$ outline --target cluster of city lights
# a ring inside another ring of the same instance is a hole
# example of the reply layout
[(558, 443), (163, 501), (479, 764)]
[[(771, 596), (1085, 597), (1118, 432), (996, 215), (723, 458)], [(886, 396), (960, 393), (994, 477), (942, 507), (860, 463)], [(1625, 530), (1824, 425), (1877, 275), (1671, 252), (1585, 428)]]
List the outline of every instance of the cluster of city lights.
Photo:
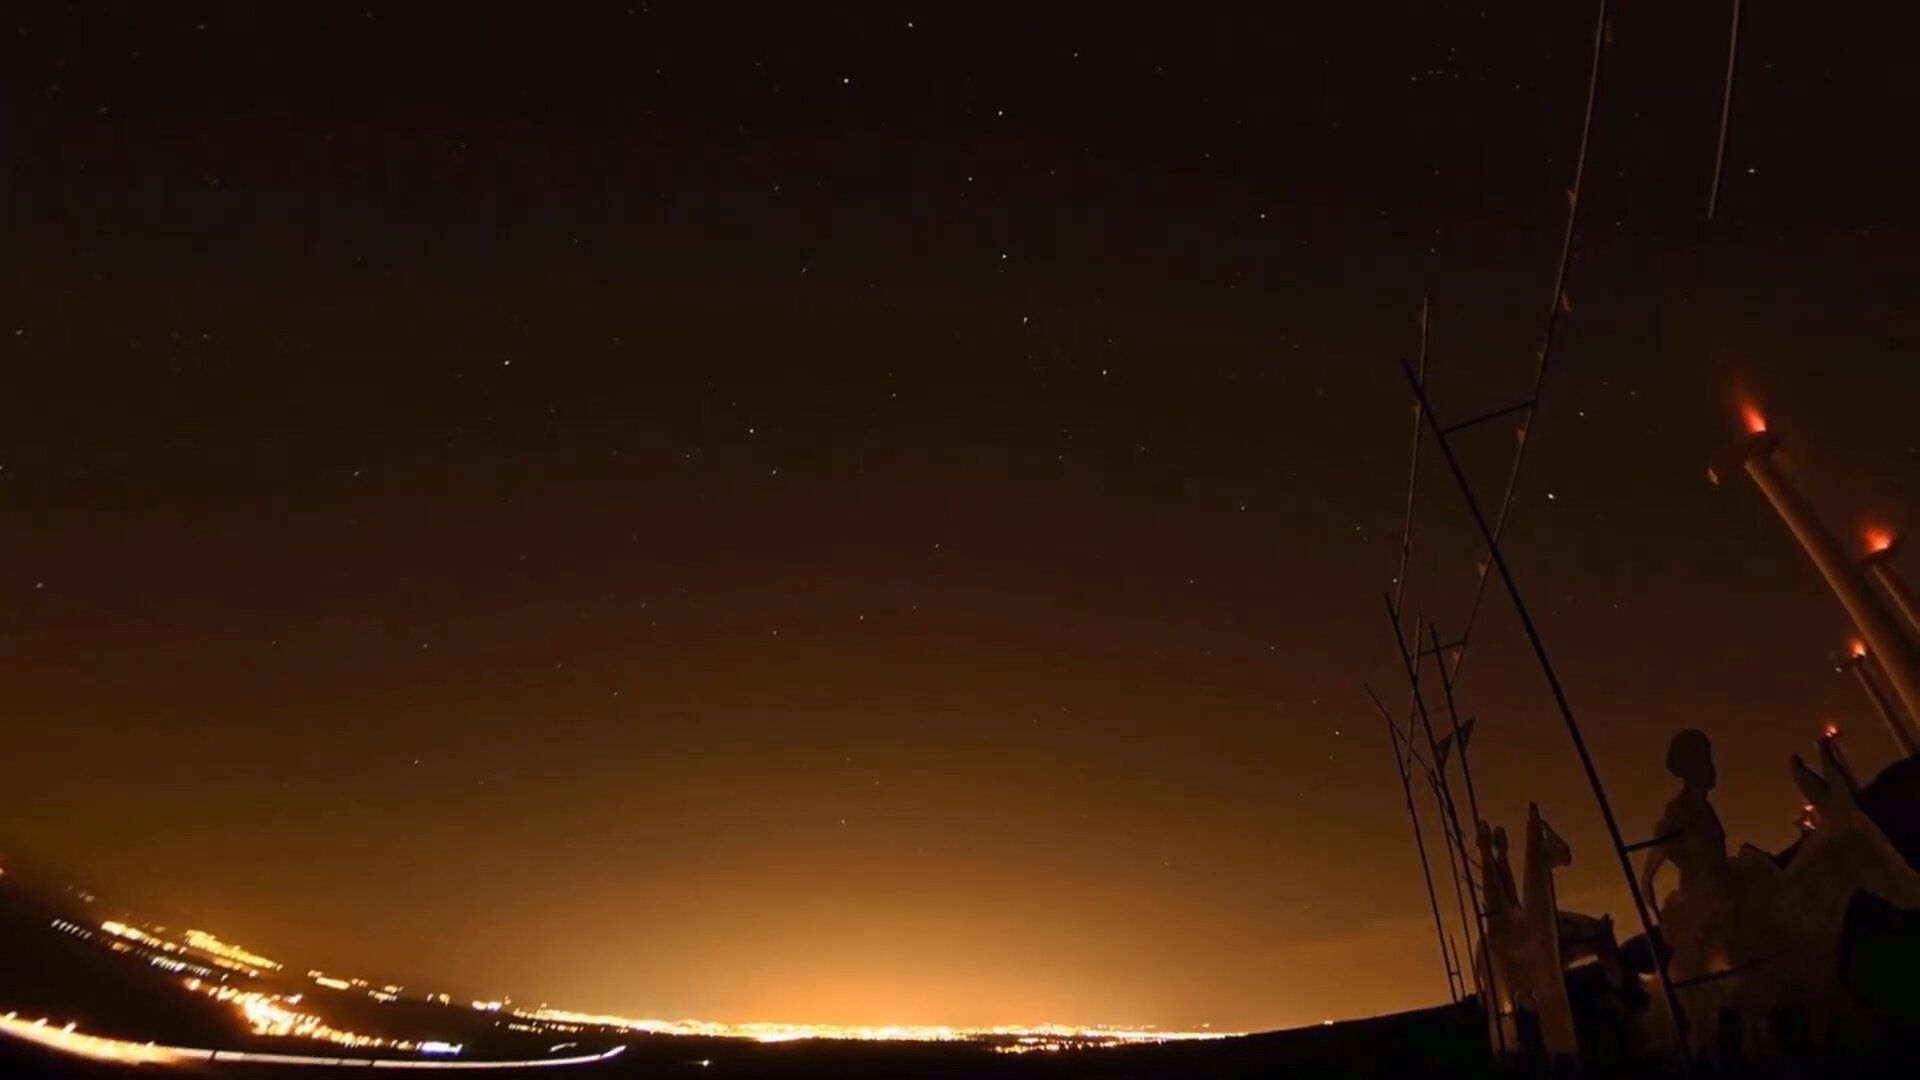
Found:
[(995, 1046), (995, 1052), (1011, 1054), (1022, 1054), (1034, 1052), (1055, 1052), (1067, 1050), (1110, 1047), (1127, 1045), (1130, 1040), (1112, 1039), (1093, 1040), (1077, 1039), (1063, 1039), (1044, 1036), (1022, 1036), (1011, 1043)]
[[(987, 1043), (998, 1052), (1013, 1054), (1224, 1038), (1236, 1033), (1048, 1024), (963, 1027), (940, 1025), (854, 1025), (642, 1019), (548, 1008), (523, 1009), (504, 998), (470, 1000), (472, 1010), (502, 1015), (501, 1027), (520, 1032), (577, 1034), (591, 1029), (655, 1035), (734, 1039), (770, 1044), (808, 1040)], [(448, 1057), (461, 1054), (462, 1044), (375, 1036), (336, 1028), (319, 1015), (300, 1008), (305, 995), (244, 988), (192, 959), (201, 959), (252, 978), (283, 969), (279, 963), (199, 930), (186, 931), (184, 944), (161, 937), (164, 927), (141, 928), (111, 919), (100, 923), (98, 929), (57, 919), (53, 928), (84, 939), (99, 939), (116, 951), (139, 955), (155, 966), (186, 975), (180, 985), (234, 1008), (253, 1035), (322, 1042), (359, 1051), (384, 1051)], [(209, 1059), (214, 1052), (157, 1046), (78, 1034), (71, 1025), (58, 1027), (45, 1020), (25, 1021), (11, 1014), (0, 1020), (0, 1032), (99, 1060), (166, 1063)], [(307, 970), (306, 977), (318, 986), (341, 992), (363, 992), (380, 1003), (400, 1000), (405, 988)], [(313, 1064), (344, 1059), (280, 1055), (289, 1064)], [(447, 993), (427, 993), (424, 1000), (452, 1005)], [(232, 1052), (218, 1051), (223, 1060)]]
[[(270, 1064), (276, 1067), (377, 1068), (492, 1070), (545, 1069), (606, 1061), (621, 1054), (626, 1047), (618, 1045), (597, 1053), (540, 1059), (464, 1062), (316, 1056), (169, 1046), (80, 1033), (73, 1022), (58, 1026), (45, 1017), (28, 1020), (11, 1011), (0, 1017), (0, 1035), (80, 1058), (129, 1065), (187, 1066), (221, 1062)], [(418, 1046), (422, 1054), (455, 1055), (463, 1048), (458, 1044), (426, 1041)]]
[(225, 960), (256, 973), (280, 970), (283, 965), (234, 945), (222, 941), (213, 935), (196, 929), (190, 929), (185, 932), (186, 945), (218, 960)]
[[(101, 924), (101, 930), (115, 939), (107, 943), (109, 948), (116, 952), (135, 955), (147, 961), (150, 965), (175, 974), (195, 974), (212, 979), (216, 974), (212, 969), (182, 958), (185, 951), (182, 947), (121, 923), (110, 921)], [(55, 929), (89, 940), (96, 938), (94, 931), (62, 919), (56, 919), (51, 923)]]
[(585, 1027), (612, 1028), (647, 1034), (743, 1039), (767, 1043), (807, 1040), (900, 1041), (925, 1042), (948, 1041), (1011, 1041), (1010, 1046), (1027, 1044), (1030, 1049), (1047, 1049), (1046, 1043), (1077, 1046), (1108, 1046), (1226, 1038), (1235, 1033), (1204, 1031), (1187, 1032), (1046, 1024), (969, 1027), (914, 1025), (859, 1026), (790, 1023), (729, 1023), (712, 1021), (635, 1019), (613, 1015), (581, 1013), (549, 1008), (514, 1010), (513, 1016), (550, 1025), (565, 1025), (574, 1030)]
[[(165, 939), (157, 934), (113, 919), (99, 924), (102, 931), (137, 947), (155, 965), (174, 972), (193, 972), (210, 978), (214, 974), (210, 969), (182, 958), (194, 957), (226, 969), (256, 977), (266, 971), (278, 970), (282, 965), (220, 940), (200, 930), (187, 930), (184, 944)], [(125, 945), (115, 943), (116, 951), (128, 951)], [(166, 956), (154, 956), (155, 950)]]
[[(300, 1004), (302, 995), (283, 995), (259, 991), (241, 990), (228, 985), (207, 983), (194, 977), (183, 982), (188, 989), (207, 994), (216, 1000), (234, 1005), (255, 1035), (312, 1039), (358, 1049), (389, 1049), (403, 1051), (418, 1051), (423, 1045), (407, 1040), (371, 1036), (333, 1028), (320, 1016), (298, 1011), (291, 1007)], [(446, 1044), (436, 1044), (444, 1054)]]
[[(404, 987), (394, 984), (386, 984), (376, 987), (365, 979), (330, 976), (319, 970), (309, 970), (306, 974), (316, 985), (332, 990), (346, 992), (359, 991), (376, 1001), (383, 1003), (397, 1002), (404, 994)], [(427, 994), (426, 1000), (447, 1004), (450, 1000), (446, 994)]]

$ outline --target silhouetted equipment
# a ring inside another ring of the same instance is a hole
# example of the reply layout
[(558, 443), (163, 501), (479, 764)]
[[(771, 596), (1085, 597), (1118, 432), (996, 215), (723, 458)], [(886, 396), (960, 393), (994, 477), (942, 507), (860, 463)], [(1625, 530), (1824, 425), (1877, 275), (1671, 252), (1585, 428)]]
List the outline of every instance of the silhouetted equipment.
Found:
[[(1471, 944), (1476, 936), (1484, 933), (1484, 922), (1478, 897), (1474, 895), (1469, 856), (1428, 706), (1421, 690), (1419, 666), (1398, 633), (1399, 618), (1393, 607), (1392, 596), (1385, 598), (1390, 623), (1394, 624), (1396, 644), (1409, 685), (1414, 711), (1419, 718), (1433, 764), (1429, 767), (1451, 867), (1454, 872), (1454, 885), (1460, 920)], [(1416, 618), (1413, 640), (1416, 647), (1419, 639), (1419, 626), (1428, 625), (1423, 618)]]
[[(1573, 711), (1490, 523), (1484, 514), (1450, 442), (1450, 435), (1434, 413), (1424, 385), (1403, 362), (1402, 367), (1431, 432), (1486, 547), (1489, 559), (1499, 575), (1548, 685), (1572, 742), (1613, 845), (1643, 932), (1653, 937), (1653, 919), (1632, 868), (1628, 848)], [(1689, 1060), (1687, 1021), (1663, 963), (1656, 965), (1664, 1003), (1673, 1018), (1683, 1060)]]
[[(1559, 319), (1572, 309), (1567, 283), (1608, 27), (1605, 0), (1598, 5), (1587, 93), (1559, 257), (1530, 393), (1514, 403), (1488, 408), (1459, 423), (1442, 423), (1428, 395), (1426, 304), (1422, 304), (1419, 366), (1401, 364), (1414, 398), (1415, 425), (1405, 529), (1387, 609), (1412, 700), (1434, 763), (1427, 768), (1446, 838), (1475, 905), (1481, 948), (1476, 965), (1492, 1042), (1523, 1044), (1525, 1003), (1537, 1014), (1541, 1047), (1551, 1054), (1571, 1054), (1575, 1039), (1562, 973), (1569, 949), (1612, 937), (1610, 921), (1560, 914), (1551, 902), (1551, 876), (1535, 872), (1571, 858), (1533, 809), (1528, 828), (1528, 888), (1519, 896), (1506, 869), (1505, 835), (1481, 822), (1465, 760), (1465, 732), (1454, 697), (1459, 667), (1475, 627), (1489, 575), (1500, 577), (1568, 732), (1613, 846), (1643, 933), (1631, 949), (1608, 948), (1603, 959), (1617, 1001), (1642, 1002), (1644, 1032), (1670, 1021), (1665, 1033), (1690, 1071), (1694, 1052), (1711, 1044), (1724, 1006), (1757, 1031), (1782, 1004), (1814, 1012), (1845, 1007), (1836, 985), (1843, 908), (1850, 924), (1905, 927), (1905, 943), (1920, 958), (1920, 925), (1909, 924), (1897, 905), (1920, 902), (1920, 689), (1920, 606), (1888, 564), (1887, 543), (1875, 539), (1864, 562), (1849, 557), (1778, 468), (1777, 445), (1756, 410), (1747, 409), (1750, 438), (1739, 460), (1819, 569), (1864, 640), (1840, 669), (1853, 671), (1902, 751), (1902, 760), (1865, 784), (1849, 767), (1832, 724), (1822, 737), (1820, 774), (1793, 758), (1793, 775), (1807, 802), (1801, 838), (1776, 856), (1748, 846), (1732, 859), (1705, 792), (1712, 787), (1710, 756), (1703, 773), (1680, 770), (1688, 784), (1650, 840), (1626, 842), (1575, 716), (1501, 546), (1542, 396)], [(1432, 436), (1486, 549), (1460, 638), (1444, 647), (1430, 623), (1427, 643), (1402, 635), (1422, 440)], [(1450, 441), (1460, 433), (1516, 415), (1518, 444), (1500, 500), (1484, 510)], [(1654, 849), (1655, 867), (1672, 846), (1676, 863), (1696, 867), (1693, 895), (1677, 902), (1673, 931), (1687, 936), (1678, 948), (1655, 930), (1651, 898), (1633, 871), (1631, 852)], [(1733, 1), (1707, 218), (1718, 208), (1740, 35), (1740, 2)], [(1469, 853), (1445, 769), (1458, 751), (1481, 852), (1478, 864)], [(1426, 656), (1437, 658), (1452, 730), (1439, 737), (1420, 681)], [(1626, 955), (1640, 955), (1659, 992), (1649, 1000), (1623, 975)], [(1896, 908), (1861, 908), (1856, 890), (1885, 895)], [(1444, 922), (1429, 875), (1429, 898), (1446, 957)], [(1880, 972), (1869, 959), (1854, 958), (1848, 971)], [(1882, 691), (1870, 668), (1877, 662), (1894, 694)], [(1684, 977), (1667, 970), (1677, 954), (1685, 959)], [(1405, 758), (1396, 758), (1412, 810)], [(1399, 750), (1404, 736), (1381, 707)]]
[(1431, 910), (1451, 1002), (1460, 1001), (1459, 974), (1448, 948), (1446, 935), (1414, 798), (1408, 768), (1401, 747), (1401, 735), (1390, 714), (1369, 686), (1366, 691), (1381, 714), (1390, 736), (1390, 746), (1401, 785)]
[(1901, 616), (1908, 630), (1915, 635), (1920, 635), (1920, 603), (1890, 564), (1896, 547), (1890, 534), (1875, 536), (1873, 546), (1863, 560), (1869, 576), (1881, 589)]
[(1903, 757), (1912, 757), (1920, 752), (1920, 740), (1905, 717), (1901, 715), (1897, 704), (1892, 701), (1874, 679), (1867, 665), (1868, 654), (1863, 642), (1856, 642), (1837, 665), (1836, 670), (1853, 675), (1872, 705), (1876, 714), (1887, 729)]
[(1883, 669), (1908, 718), (1920, 716), (1920, 652), (1870, 584), (1857, 560), (1850, 557), (1819, 519), (1813, 508), (1785, 476), (1775, 458), (1779, 443), (1761, 420), (1745, 448), (1742, 466), (1802, 546)]

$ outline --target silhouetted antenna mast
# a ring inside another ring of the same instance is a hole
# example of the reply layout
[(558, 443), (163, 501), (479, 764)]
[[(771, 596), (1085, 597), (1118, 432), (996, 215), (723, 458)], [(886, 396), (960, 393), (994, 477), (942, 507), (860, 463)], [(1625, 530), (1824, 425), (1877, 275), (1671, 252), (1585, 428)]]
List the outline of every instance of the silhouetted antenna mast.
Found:
[[(1389, 618), (1396, 626), (1396, 642), (1404, 673), (1408, 680), (1413, 700), (1413, 711), (1420, 721), (1432, 763), (1427, 770), (1440, 814), (1441, 828), (1446, 841), (1460, 921), (1470, 949), (1474, 941), (1473, 933), (1485, 931), (1481, 907), (1473, 882), (1470, 859), (1446, 772), (1439, 739), (1435, 735), (1430, 709), (1420, 688), (1420, 659), (1398, 638), (1397, 627), (1398, 623), (1391, 597), (1385, 597)], [(1420, 625), (1432, 626), (1423, 618), (1415, 618), (1414, 649), (1418, 648)], [(1469, 898), (1471, 898), (1471, 920), (1469, 916)]]
[[(1467, 616), (1459, 640), (1445, 647), (1428, 627), (1450, 714), (1456, 709), (1454, 691), (1491, 574), (1498, 573), (1551, 691), (1613, 845), (1641, 927), (1652, 953), (1664, 1002), (1675, 1024), (1682, 1064), (1691, 1067), (1687, 1020), (1674, 991), (1651, 912), (1632, 869), (1630, 853), (1666, 838), (1629, 845), (1624, 838), (1579, 726), (1501, 547), (1526, 461), (1532, 422), (1538, 414), (1561, 317), (1571, 310), (1568, 283), (1609, 28), (1607, 0), (1599, 0), (1596, 8), (1584, 104), (1561, 241), (1529, 395), (1520, 401), (1447, 426), (1439, 422), (1428, 396), (1425, 357), (1427, 316), (1423, 301), (1421, 325), (1421, 357), (1418, 370), (1401, 361), (1414, 401), (1416, 430), (1400, 569), (1387, 602), (1410, 691), (1426, 725), (1430, 748), (1437, 760), (1441, 755), (1419, 687), (1421, 649), (1417, 630), (1410, 648), (1401, 633), (1403, 603), (1412, 547), (1415, 496), (1421, 435), (1431, 433), (1484, 544), (1487, 555), (1478, 568)], [(1491, 517), (1483, 510), (1449, 440), (1453, 434), (1516, 414), (1520, 415), (1515, 451), (1497, 507)], [(1435, 785), (1450, 849), (1465, 842), (1441, 761)], [(1484, 914), (1476, 897), (1475, 909), (1485, 943)], [(1498, 1008), (1491, 994), (1484, 1007)], [(1469, 805), (1478, 824), (1477, 807)], [(1470, 872), (1467, 891), (1474, 891)]]
[[(1396, 638), (1400, 633), (1400, 617), (1411, 556), (1419, 475), (1420, 454), (1424, 433), (1419, 405), (1414, 405), (1413, 428), (1402, 541), (1400, 548), (1399, 564), (1393, 581), (1394, 589), (1391, 606), (1394, 615)], [(1418, 344), (1416, 365), (1421, 379), (1426, 378), (1429, 331), (1429, 297), (1423, 297), (1420, 310)]]
[[(1449, 720), (1450, 732), (1435, 748), (1436, 765), (1444, 776), (1449, 749), (1457, 755), (1466, 789), (1470, 819), (1476, 822), (1476, 836), (1482, 822), (1470, 766), (1469, 743), (1474, 723), (1472, 717), (1462, 724), (1437, 630), (1432, 622), (1427, 622), (1427, 628), (1431, 644), (1429, 650), (1434, 657), (1444, 696), (1444, 710)], [(1477, 867), (1480, 873), (1480, 891), (1476, 894), (1471, 873), (1467, 875), (1468, 896), (1473, 899), (1473, 912), (1479, 939), (1481, 967), (1486, 981), (1475, 985), (1485, 996), (1485, 1008), (1498, 1009), (1496, 997), (1490, 992), (1495, 978), (1492, 951), (1488, 938), (1487, 893), (1500, 886), (1491, 880), (1491, 868), (1483, 864)], [(1473, 867), (1455, 805), (1448, 793), (1448, 804), (1455, 835), (1465, 866)], [(1496, 1022), (1489, 1025), (1495, 1036), (1497, 1053), (1505, 1055), (1505, 1027)], [(1426, 652), (1415, 656), (1415, 664)]]
[(1655, 967), (1670, 1015), (1674, 1018), (1682, 1058), (1689, 1063), (1687, 1019), (1679, 1004), (1649, 908), (1631, 864), (1630, 852), (1668, 840), (1664, 837), (1629, 845), (1621, 833), (1613, 809), (1566, 695), (1496, 537), (1449, 442), (1449, 433), (1460, 428), (1441, 425), (1427, 398), (1426, 387), (1403, 360), (1402, 369), (1415, 396), (1421, 401), (1428, 426), (1488, 551), (1489, 562), (1498, 573), (1554, 698), (1614, 847), (1639, 923), (1655, 959)]
[[(1571, 183), (1567, 193), (1568, 206), (1547, 314), (1537, 353), (1531, 394), (1517, 405), (1455, 425), (1458, 429), (1515, 412), (1522, 413), (1517, 445), (1503, 493), (1493, 520), (1491, 536), (1493, 544), (1504, 536), (1526, 458), (1532, 421), (1536, 415), (1548, 372), (1560, 316), (1572, 309), (1567, 287), (1602, 67), (1607, 35), (1608, 3), (1601, 0), (1597, 6), (1583, 115)], [(1478, 576), (1449, 677), (1456, 685), (1484, 596), (1491, 566), (1483, 562), (1478, 569)]]
[(1401, 750), (1401, 735), (1389, 712), (1369, 685), (1365, 690), (1380, 712), (1390, 736), (1390, 747), (1403, 793), (1430, 907), (1451, 1000), (1457, 1003), (1460, 999), (1456, 968), (1449, 952), (1446, 935), (1414, 798), (1407, 761)]

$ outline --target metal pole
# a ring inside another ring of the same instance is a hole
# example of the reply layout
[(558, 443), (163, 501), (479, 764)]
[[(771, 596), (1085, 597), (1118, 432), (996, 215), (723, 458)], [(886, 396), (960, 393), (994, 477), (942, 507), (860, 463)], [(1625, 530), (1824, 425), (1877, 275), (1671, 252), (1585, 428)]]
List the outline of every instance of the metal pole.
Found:
[[(1573, 248), (1579, 218), (1582, 192), (1608, 36), (1608, 1), (1600, 0), (1596, 6), (1581, 128), (1568, 192), (1568, 204), (1549, 307), (1539, 345), (1535, 355), (1536, 365), (1529, 401), (1533, 402), (1519, 428), (1519, 438), (1491, 533), (1494, 542), (1504, 535), (1527, 455), (1532, 423), (1542, 398), (1561, 314), (1568, 310), (1567, 293)], [(1490, 574), (1483, 566), (1478, 575), (1461, 636), (1464, 642), (1472, 638)], [(1464, 648), (1456, 654), (1451, 676), (1457, 682), (1466, 652)]]
[[(1477, 827), (1482, 820), (1477, 807), (1477, 798), (1471, 773), (1466, 742), (1462, 737), (1457, 706), (1454, 696), (1452, 682), (1447, 672), (1443, 655), (1438, 661), (1442, 687), (1452, 729), (1453, 744), (1459, 759), (1469, 805), (1470, 815)], [(1438, 656), (1441, 644), (1432, 623), (1428, 623), (1433, 649)]]
[[(1413, 531), (1419, 475), (1420, 452), (1424, 431), (1419, 407), (1416, 403), (1413, 428), (1406, 502), (1403, 524), (1403, 534), (1398, 567), (1394, 581), (1394, 595), (1392, 606), (1395, 613), (1395, 638), (1400, 636), (1399, 613), (1406, 585), (1413, 541)], [(1421, 379), (1425, 378), (1429, 329), (1429, 300), (1423, 296), (1420, 314), (1418, 359), (1417, 364)]]
[(1851, 671), (1894, 740), (1901, 754), (1908, 758), (1920, 753), (1920, 742), (1910, 729), (1906, 720), (1898, 713), (1897, 708), (1871, 676), (1866, 664), (1867, 656), (1864, 648), (1856, 648), (1838, 666), (1839, 671)]
[[(1462, 891), (1461, 880), (1466, 868), (1455, 855), (1458, 846), (1455, 832), (1447, 826), (1447, 798), (1443, 784), (1435, 774), (1428, 771), (1429, 783), (1441, 812), (1441, 824), (1458, 913), (1464, 933), (1471, 934), (1474, 923), (1469, 922), (1466, 898)], [(1466, 973), (1459, 968), (1456, 950), (1454, 964), (1456, 972), (1460, 974), (1463, 993), (1467, 984)], [(1460, 857), (1464, 858), (1466, 852), (1460, 851)], [(1473, 941), (1469, 936), (1469, 949)]]
[(1773, 456), (1779, 442), (1769, 433), (1761, 430), (1749, 448), (1743, 466), (1817, 568), (1878, 661), (1909, 716), (1920, 717), (1920, 652), (1867, 582), (1858, 565), (1821, 522), (1811, 506), (1786, 479)]
[[(1429, 622), (1426, 634), (1431, 641), (1436, 664), (1440, 670), (1440, 692), (1446, 695), (1446, 714), (1452, 727), (1453, 751), (1459, 758), (1459, 773), (1467, 785), (1467, 816), (1472, 817), (1476, 837), (1480, 828), (1480, 800), (1473, 790), (1473, 767), (1467, 763), (1467, 743), (1459, 727), (1459, 705), (1453, 701), (1453, 680), (1446, 675), (1446, 657), (1440, 654), (1440, 632)], [(1489, 867), (1480, 867), (1480, 897), (1473, 893), (1473, 878), (1467, 878), (1467, 896), (1473, 896), (1473, 917), (1480, 922), (1480, 960), (1490, 981), (1494, 976), (1494, 954), (1486, 939), (1486, 903), (1480, 903), (1480, 898), (1491, 887), (1488, 883)], [(1453, 832), (1459, 832), (1459, 816), (1453, 817)], [(1446, 774), (1446, 763), (1442, 761), (1436, 765)], [(1468, 841), (1461, 833), (1461, 845)], [(1501, 1034), (1501, 1043), (1505, 1042), (1505, 1034)], [(1497, 1023), (1493, 1030), (1501, 1031)]]
[(1884, 592), (1901, 615), (1906, 624), (1915, 635), (1920, 635), (1920, 603), (1889, 565), (1889, 549), (1883, 549), (1868, 558), (1867, 565), (1868, 573)]
[[(1457, 848), (1464, 860), (1466, 849), (1459, 825), (1456, 806), (1447, 781), (1445, 768), (1439, 757), (1437, 738), (1434, 733), (1429, 712), (1419, 685), (1419, 670), (1405, 643), (1397, 637), (1397, 620), (1393, 614), (1391, 598), (1386, 598), (1389, 616), (1396, 628), (1396, 643), (1411, 690), (1416, 715), (1420, 718), (1427, 741), (1432, 766), (1430, 770), (1441, 817), (1442, 830), (1448, 842), (1449, 863), (1453, 864), (1453, 853)], [(1478, 925), (1477, 915), (1474, 923), (1469, 923), (1466, 899), (1461, 893), (1460, 878), (1456, 876), (1454, 885), (1461, 923), (1469, 931)], [(1467, 890), (1471, 894), (1472, 882), (1469, 876)], [(1479, 907), (1477, 898), (1473, 906), (1477, 914)], [(1417, 632), (1413, 647), (1418, 648)], [(1455, 874), (1463, 872), (1456, 867)]]
[(1713, 221), (1717, 211), (1730, 117), (1732, 92), (1734, 84), (1741, 17), (1741, 0), (1732, 0), (1729, 36), (1718, 135), (1706, 217), (1709, 222)]
[(1390, 736), (1390, 747), (1401, 784), (1435, 928), (1451, 1001), (1457, 1003), (1459, 999), (1455, 986), (1452, 965), (1447, 953), (1444, 928), (1436, 893), (1432, 882), (1430, 864), (1427, 856), (1408, 771), (1400, 750), (1400, 736), (1391, 716), (1369, 686), (1366, 691), (1380, 712)]
[[(1476, 822), (1476, 837), (1483, 820), (1480, 815), (1468, 757), (1468, 749), (1460, 724), (1458, 710), (1436, 628), (1430, 621), (1428, 627), (1449, 717), (1454, 750), (1458, 758), (1465, 785), (1471, 818)], [(1493, 971), (1490, 944), (1487, 937), (1488, 921), (1485, 904), (1479, 899), (1494, 887), (1489, 866), (1481, 865), (1480, 894), (1476, 896), (1472, 890), (1472, 880), (1469, 876), (1469, 896), (1474, 899), (1474, 911), (1478, 926), (1483, 968), (1488, 983), (1484, 991), (1489, 998), (1488, 1007), (1493, 1008), (1491, 989)], [(1500, 1045), (1497, 1051), (1504, 1055), (1504, 1032), (1497, 1023), (1492, 1026)], [(1444, 773), (1445, 765), (1442, 761), (1439, 766)], [(1456, 833), (1459, 828), (1456, 815)]]
[(1655, 929), (1611, 805), (1565, 693), (1501, 549), (1464, 472), (1427, 399), (1425, 389), (1403, 360), (1401, 365), (1465, 503), (1488, 549), (1490, 560), (1500, 576), (1551, 691), (1601, 814), (1633, 901), (1635, 913), (1655, 957), (1657, 974), (1670, 1015), (1674, 1018), (1682, 1060), (1691, 1067), (1688, 1023), (1667, 972), (1665, 960), (1659, 949)]
[[(1396, 643), (1411, 690), (1415, 711), (1421, 720), (1433, 765), (1428, 771), (1434, 787), (1435, 800), (1440, 809), (1443, 834), (1447, 840), (1450, 868), (1455, 874), (1454, 887), (1459, 915), (1471, 951), (1476, 932), (1484, 943), (1484, 921), (1478, 896), (1474, 891), (1467, 846), (1459, 823), (1456, 804), (1447, 781), (1445, 764), (1440, 760), (1437, 741), (1419, 683), (1419, 665), (1398, 635), (1398, 620), (1394, 613), (1391, 597), (1385, 597), (1390, 619), (1396, 630)], [(1453, 854), (1457, 849), (1461, 861), (1455, 866)], [(1460, 884), (1463, 876), (1466, 882), (1464, 895)], [(1417, 631), (1413, 649), (1418, 650)], [(1472, 922), (1468, 921), (1470, 905)]]

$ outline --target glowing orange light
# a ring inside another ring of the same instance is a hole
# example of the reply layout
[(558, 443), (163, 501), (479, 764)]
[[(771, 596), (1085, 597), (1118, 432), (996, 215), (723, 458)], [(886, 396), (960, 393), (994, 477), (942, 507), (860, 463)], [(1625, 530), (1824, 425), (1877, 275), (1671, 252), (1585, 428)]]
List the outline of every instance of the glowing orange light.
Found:
[(1857, 639), (1853, 639), (1849, 644), (1849, 652), (1851, 656), (1856, 659), (1860, 659), (1865, 657), (1867, 653), (1867, 647), (1863, 640)]
[(1767, 431), (1767, 424), (1765, 418), (1756, 405), (1750, 402), (1742, 401), (1739, 406), (1743, 423), (1749, 434), (1758, 435)]
[(897, 1025), (873, 1027), (787, 1023), (732, 1023), (690, 1020), (635, 1019), (612, 1015), (580, 1013), (542, 1007), (535, 1010), (510, 1009), (513, 1016), (550, 1026), (583, 1025), (624, 1028), (633, 1031), (668, 1035), (749, 1039), (766, 1044), (816, 1039), (875, 1041), (962, 1041), (986, 1038), (1017, 1039), (1024, 1049), (1000, 1048), (1002, 1052), (1020, 1053), (1026, 1050), (1216, 1039), (1230, 1037), (1232, 1033), (1210, 1031), (1176, 1031), (1049, 1024), (972, 1027)]
[(1836, 723), (1829, 722), (1823, 726), (1823, 737), (1829, 739), (1835, 738), (1839, 733), (1839, 729)]
[(1894, 536), (1891, 530), (1880, 526), (1869, 526), (1863, 531), (1868, 555), (1877, 554), (1888, 550), (1893, 546)]

